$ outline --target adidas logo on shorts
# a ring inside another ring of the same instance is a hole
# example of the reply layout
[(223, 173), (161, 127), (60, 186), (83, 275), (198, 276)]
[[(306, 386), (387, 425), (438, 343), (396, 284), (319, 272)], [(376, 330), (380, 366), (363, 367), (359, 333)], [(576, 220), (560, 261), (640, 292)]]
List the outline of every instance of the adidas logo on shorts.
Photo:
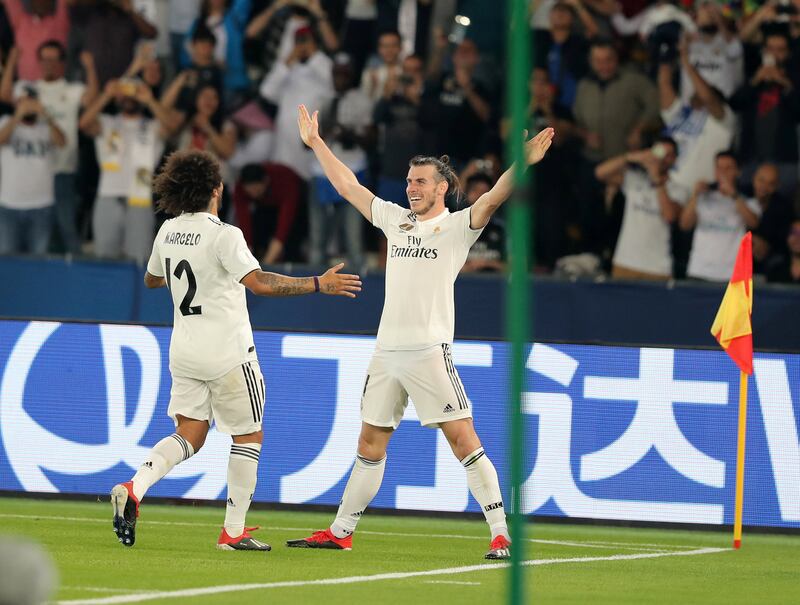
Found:
[(449, 404), (448, 404), (444, 407), (443, 412), (446, 413), (450, 413), (455, 411), (453, 407)]

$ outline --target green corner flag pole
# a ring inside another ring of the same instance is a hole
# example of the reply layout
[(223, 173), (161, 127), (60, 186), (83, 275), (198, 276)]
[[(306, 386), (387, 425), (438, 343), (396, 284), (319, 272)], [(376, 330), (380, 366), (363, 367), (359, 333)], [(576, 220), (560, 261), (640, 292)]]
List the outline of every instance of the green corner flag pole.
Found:
[(526, 519), (522, 507), (521, 487), (524, 481), (525, 444), (524, 421), (522, 410), (522, 392), (524, 388), (525, 366), (524, 350), (529, 338), (528, 277), (528, 253), (531, 236), (530, 214), (526, 198), (527, 182), (525, 167), (522, 132), (525, 128), (531, 53), (526, 0), (508, 0), (507, 87), (507, 109), (511, 124), (507, 140), (507, 155), (516, 167), (514, 175), (514, 191), (509, 203), (510, 277), (506, 300), (507, 338), (511, 344), (510, 411), (510, 446), (511, 510), (512, 564), (510, 568), (509, 601), (512, 605), (521, 605), (526, 602), (524, 592), (525, 528)]

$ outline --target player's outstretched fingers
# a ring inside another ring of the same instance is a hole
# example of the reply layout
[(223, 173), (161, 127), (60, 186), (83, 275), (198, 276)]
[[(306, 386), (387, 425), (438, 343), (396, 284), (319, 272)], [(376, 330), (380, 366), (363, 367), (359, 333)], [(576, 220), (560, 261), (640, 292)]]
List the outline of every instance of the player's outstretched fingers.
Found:
[(360, 292), (362, 284), (358, 275), (341, 274), (336, 277), (339, 277), (339, 294), (354, 298), (355, 298), (355, 292)]
[(332, 295), (340, 295), (355, 298), (354, 292), (360, 292), (362, 283), (360, 280), (360, 276), (351, 274), (339, 274), (338, 272), (344, 267), (344, 263), (339, 263), (326, 271), (319, 279), (321, 292)]

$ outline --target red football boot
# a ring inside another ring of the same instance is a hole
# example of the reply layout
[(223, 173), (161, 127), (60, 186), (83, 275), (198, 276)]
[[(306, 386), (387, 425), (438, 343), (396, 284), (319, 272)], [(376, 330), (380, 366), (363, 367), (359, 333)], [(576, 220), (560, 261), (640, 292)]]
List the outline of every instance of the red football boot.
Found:
[(328, 528), (327, 530), (314, 532), (310, 537), (301, 539), (289, 540), (285, 543), (288, 547), (303, 548), (333, 549), (336, 550), (352, 550), (352, 535), (347, 536), (346, 538), (340, 539), (334, 536)]

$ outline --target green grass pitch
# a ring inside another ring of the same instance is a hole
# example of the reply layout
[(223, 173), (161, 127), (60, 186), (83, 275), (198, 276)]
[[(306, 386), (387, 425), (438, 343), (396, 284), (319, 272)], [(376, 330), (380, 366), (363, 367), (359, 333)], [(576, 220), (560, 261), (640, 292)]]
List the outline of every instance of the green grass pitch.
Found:
[[(224, 512), (221, 508), (143, 504), (134, 548), (125, 548), (117, 542), (111, 526), (110, 504), (14, 499), (0, 499), (0, 534), (24, 535), (40, 541), (52, 554), (61, 576), (58, 603), (116, 603), (133, 602), (205, 605), (218, 604), (345, 604), (377, 602), (382, 605), (503, 603), (506, 599), (507, 566), (482, 560), (488, 541), (486, 525), (480, 521), (366, 515), (358, 527), (352, 552), (321, 551), (285, 548), (284, 540), (301, 537), (330, 523), (331, 514), (252, 510), (247, 522), (263, 526), (256, 536), (274, 546), (270, 553), (217, 551), (215, 545)], [(800, 604), (800, 536), (745, 534), (741, 551), (730, 551), (731, 536), (727, 533), (545, 524), (533, 524), (529, 530), (526, 559), (534, 563), (526, 567), (527, 603), (656, 604)]]

